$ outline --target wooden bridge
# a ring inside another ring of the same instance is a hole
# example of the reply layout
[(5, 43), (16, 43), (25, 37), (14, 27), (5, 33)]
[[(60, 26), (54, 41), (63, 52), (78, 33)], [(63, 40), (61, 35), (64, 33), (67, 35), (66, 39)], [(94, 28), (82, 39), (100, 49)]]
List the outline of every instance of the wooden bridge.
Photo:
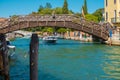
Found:
[(97, 37), (104, 40), (107, 40), (109, 35), (107, 28), (107, 25), (106, 24), (102, 25), (98, 24), (97, 23), (88, 21), (84, 19), (79, 19), (81, 18), (74, 15), (67, 15), (63, 14), (65, 15), (53, 15), (55, 16), (51, 15), (36, 15), (32, 16), (34, 15), (20, 16), (12, 17), (3, 21), (4, 22), (0, 22), (0, 33), (4, 33), (3, 34), (14, 31), (26, 28), (35, 27), (42, 26), (40, 27), (45, 27), (49, 26), (54, 27), (61, 27), (70, 28), (81, 31), (88, 33)]

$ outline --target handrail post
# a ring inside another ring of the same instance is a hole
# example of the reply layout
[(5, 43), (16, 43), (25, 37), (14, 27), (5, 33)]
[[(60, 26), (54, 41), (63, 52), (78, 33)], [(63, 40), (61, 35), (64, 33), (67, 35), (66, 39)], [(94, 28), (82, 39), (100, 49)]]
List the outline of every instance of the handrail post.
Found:
[(64, 28), (66, 25), (66, 23), (64, 19)]
[(38, 35), (36, 34), (32, 34), (30, 45), (30, 80), (38, 80), (38, 56), (39, 42)]

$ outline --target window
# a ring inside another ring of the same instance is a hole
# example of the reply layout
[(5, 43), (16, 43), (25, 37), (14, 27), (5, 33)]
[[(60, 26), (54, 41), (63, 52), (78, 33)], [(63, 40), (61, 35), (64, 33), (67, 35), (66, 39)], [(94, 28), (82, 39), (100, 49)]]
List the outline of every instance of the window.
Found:
[(114, 11), (114, 21), (116, 22), (117, 15), (117, 11), (115, 9)]
[(108, 0), (106, 0), (106, 7), (108, 4)]
[(119, 18), (120, 16), (120, 10), (119, 12)]
[(114, 10), (114, 18), (118, 17), (117, 16), (117, 12), (118, 11)]
[(116, 4), (116, 0), (114, 0), (114, 4)]
[(108, 21), (108, 12), (106, 12), (106, 21)]

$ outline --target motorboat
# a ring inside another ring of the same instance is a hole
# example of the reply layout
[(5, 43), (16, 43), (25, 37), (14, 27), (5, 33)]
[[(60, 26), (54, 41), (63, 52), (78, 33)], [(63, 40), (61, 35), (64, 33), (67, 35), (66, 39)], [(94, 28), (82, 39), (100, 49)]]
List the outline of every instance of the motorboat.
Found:
[(47, 37), (43, 37), (43, 41), (46, 43), (56, 43), (57, 39), (57, 37), (55, 36), (45, 36)]

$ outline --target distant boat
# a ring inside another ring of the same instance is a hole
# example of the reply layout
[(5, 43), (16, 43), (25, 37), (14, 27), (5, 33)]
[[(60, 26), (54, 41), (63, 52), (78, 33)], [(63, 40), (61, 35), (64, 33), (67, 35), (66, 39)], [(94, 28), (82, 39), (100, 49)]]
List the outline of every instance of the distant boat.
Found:
[(26, 38), (26, 39), (30, 38), (32, 34), (28, 34), (26, 35), (22, 38)]
[(43, 37), (43, 41), (46, 43), (56, 43), (57, 39), (57, 37), (55, 36), (45, 36), (47, 37)]

